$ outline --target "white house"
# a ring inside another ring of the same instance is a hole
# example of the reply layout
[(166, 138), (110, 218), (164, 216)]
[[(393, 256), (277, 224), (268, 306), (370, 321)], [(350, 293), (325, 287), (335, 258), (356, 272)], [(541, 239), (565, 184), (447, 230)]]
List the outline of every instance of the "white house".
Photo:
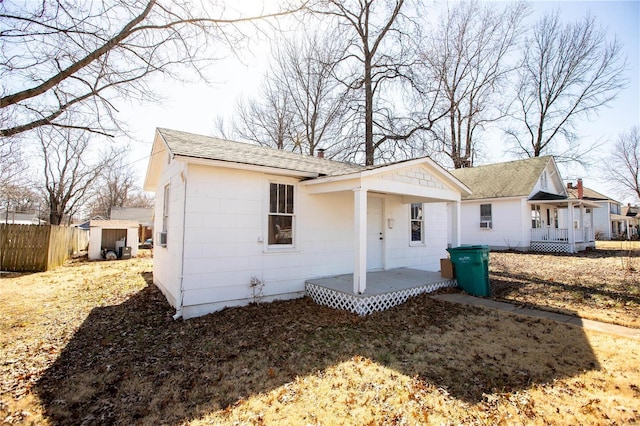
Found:
[[(461, 195), (469, 192), (465, 186), (428, 157), (381, 166), (367, 167), (258, 146), (165, 129), (157, 129), (145, 181), (144, 190), (156, 192), (154, 267), (154, 281), (177, 311), (176, 316), (187, 318), (206, 314), (228, 306), (244, 305), (252, 300), (251, 283), (261, 282), (262, 301), (302, 297), (307, 279), (342, 274), (353, 274), (353, 294), (363, 294), (367, 287), (367, 271), (407, 267), (428, 271), (439, 271), (439, 258), (446, 257), (448, 234), (458, 243), (458, 220)], [(447, 210), (452, 218), (448, 223)]]
[(472, 193), (463, 196), (461, 212), (461, 240), (463, 244), (484, 244), (495, 250), (511, 249), (550, 252), (577, 252), (595, 246), (593, 223), (593, 209), (598, 208), (598, 204), (585, 198), (573, 197), (568, 193), (553, 157), (547, 156), (454, 170), (452, 174), (471, 189)]
[(583, 186), (582, 180), (578, 178), (577, 185), (570, 181), (567, 185), (567, 190), (570, 196), (574, 198), (582, 198), (596, 203), (600, 207), (593, 211), (593, 226), (596, 239), (603, 240), (609, 240), (622, 238), (626, 238), (630, 231), (633, 233), (632, 226), (630, 219), (622, 214), (622, 204), (592, 189)]

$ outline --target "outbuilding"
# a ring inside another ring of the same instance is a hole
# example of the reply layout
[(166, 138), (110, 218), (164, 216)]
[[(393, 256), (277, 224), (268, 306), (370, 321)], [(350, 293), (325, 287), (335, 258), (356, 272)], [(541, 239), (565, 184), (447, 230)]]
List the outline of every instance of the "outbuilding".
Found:
[(133, 257), (137, 256), (138, 250), (138, 223), (133, 221), (117, 220), (89, 220), (89, 240), (88, 259), (93, 260), (106, 259), (110, 260)]

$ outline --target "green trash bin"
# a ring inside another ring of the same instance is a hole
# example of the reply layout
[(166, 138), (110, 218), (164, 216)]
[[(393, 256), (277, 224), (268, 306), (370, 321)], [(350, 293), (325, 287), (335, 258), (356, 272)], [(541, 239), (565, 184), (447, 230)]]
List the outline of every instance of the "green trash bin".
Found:
[(463, 246), (447, 249), (451, 256), (451, 260), (455, 267), (456, 278), (459, 286), (472, 295), (485, 297), (490, 296), (490, 289), (488, 269), (489, 259), (489, 247), (485, 245), (475, 245), (471, 246)]

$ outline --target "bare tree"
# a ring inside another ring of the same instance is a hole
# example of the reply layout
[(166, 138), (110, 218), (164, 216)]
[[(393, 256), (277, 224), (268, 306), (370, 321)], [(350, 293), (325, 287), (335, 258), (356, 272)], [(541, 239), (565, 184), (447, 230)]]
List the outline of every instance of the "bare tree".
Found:
[(123, 152), (111, 163), (109, 167), (103, 169), (101, 174), (96, 179), (95, 184), (95, 188), (91, 210), (91, 216), (99, 215), (110, 219), (112, 207), (127, 207), (132, 196), (137, 189), (135, 182), (135, 174), (131, 165), (127, 163)]
[(532, 35), (525, 44), (516, 95), (515, 110), (511, 116), (516, 120), (516, 125), (506, 130), (518, 153), (523, 156), (534, 157), (553, 154), (562, 159), (576, 159), (594, 147), (580, 146), (575, 129), (576, 120), (597, 113), (598, 109), (608, 104), (626, 84), (623, 74), (626, 64), (619, 42), (615, 38), (610, 42), (605, 31), (598, 28), (593, 17), (588, 16), (579, 22), (564, 24), (560, 21), (559, 12), (544, 16), (534, 27)]
[[(257, 97), (239, 102), (233, 124), (233, 135), (266, 146), (314, 155), (316, 148), (321, 147), (338, 154), (334, 148), (340, 144), (343, 124), (340, 119), (345, 114), (346, 96), (342, 86), (334, 77), (335, 71), (343, 54), (343, 48), (339, 45), (340, 39), (324, 32), (321, 34), (314, 32), (281, 41), (273, 50), (273, 61), (262, 85), (261, 90)], [(225, 135), (224, 122), (219, 119), (218, 130)]]
[[(233, 134), (243, 139), (262, 145), (285, 150), (294, 151), (296, 147), (291, 135), (293, 120), (293, 114), (290, 108), (290, 94), (279, 87), (271, 79), (267, 78), (263, 82), (258, 97), (239, 101), (236, 107), (236, 116), (232, 126)], [(220, 121), (217, 129), (222, 132)]]
[(22, 152), (18, 143), (14, 140), (8, 140), (4, 141), (0, 141), (0, 193), (9, 193), (9, 187), (14, 187), (22, 184), (21, 179), (22, 175), (27, 169), (27, 163), (23, 158)]
[(517, 43), (522, 27), (521, 22), (529, 10), (524, 3), (515, 3), (499, 9), (492, 6), (481, 6), (476, 2), (461, 2), (452, 9), (448, 9), (441, 18), (439, 25), (427, 38), (424, 60), (427, 69), (426, 74), (435, 81), (442, 81), (438, 107), (447, 114), (432, 130), (438, 144), (437, 150), (446, 154), (455, 168), (472, 167), (476, 154), (476, 134), (487, 124), (500, 119), (503, 115), (500, 105), (507, 76), (515, 69), (508, 62), (508, 57)]
[[(176, 70), (188, 67), (204, 79), (204, 67), (224, 54), (224, 48), (234, 51), (243, 36), (238, 24), (256, 19), (230, 11), (223, 0), (204, 1), (172, 0), (106, 0), (98, 2), (80, 2), (69, 0), (45, 0), (38, 2), (0, 2), (0, 19), (3, 24), (0, 33), (0, 78), (3, 82), (0, 97), (0, 136), (9, 137), (43, 126), (74, 128), (109, 135), (122, 127), (116, 115), (117, 109), (114, 100), (118, 97), (141, 100), (156, 99), (147, 83), (151, 76), (161, 73), (174, 78), (180, 78)], [(266, 14), (261, 17), (276, 17), (291, 12), (293, 8), (283, 11)]]
[(622, 188), (626, 194), (623, 195), (633, 194), (636, 198), (640, 200), (640, 127), (634, 126), (629, 131), (620, 133), (610, 157), (606, 163), (605, 170), (607, 177), (615, 186), (618, 191)]
[[(419, 88), (412, 80), (411, 68), (418, 61), (417, 48), (420, 35), (420, 26), (415, 16), (409, 16), (407, 2), (403, 0), (320, 0), (315, 10), (319, 14), (336, 18), (341, 32), (348, 42), (348, 49), (341, 61), (347, 71), (340, 79), (354, 94), (356, 101), (351, 107), (352, 117), (345, 121), (355, 123), (363, 128), (363, 133), (358, 127), (354, 133), (363, 136), (365, 164), (370, 165), (381, 159), (385, 160), (394, 158), (399, 144), (405, 142), (418, 131), (430, 129), (437, 117), (433, 117), (429, 114), (415, 114), (409, 109), (399, 107), (399, 102), (403, 97), (402, 90)], [(422, 111), (433, 112), (429, 107)]]
[(121, 154), (114, 150), (105, 150), (96, 158), (91, 139), (90, 134), (79, 130), (66, 128), (39, 129), (39, 141), (43, 164), (42, 186), (44, 195), (48, 205), (50, 223), (56, 225), (62, 224), (66, 220), (69, 224), (72, 217), (88, 200), (95, 189), (95, 183), (108, 167), (114, 163)]
[(286, 40), (276, 49), (275, 60), (272, 75), (277, 87), (288, 93), (290, 102), (289, 109), (292, 115), (291, 137), (295, 148), (309, 155), (314, 155), (316, 148), (320, 147), (338, 155), (336, 148), (340, 144), (342, 127), (341, 117), (344, 117), (347, 97), (341, 85), (335, 78), (336, 70), (340, 66), (339, 59), (345, 54), (340, 38), (325, 29), (321, 34), (317, 32), (307, 33), (306, 37)]

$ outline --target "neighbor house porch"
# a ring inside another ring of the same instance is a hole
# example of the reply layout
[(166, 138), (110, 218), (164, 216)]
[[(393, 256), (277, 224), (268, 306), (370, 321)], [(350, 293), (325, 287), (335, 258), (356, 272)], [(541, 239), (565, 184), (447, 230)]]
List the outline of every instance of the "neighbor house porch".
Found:
[(601, 207), (597, 204), (583, 199), (561, 198), (551, 194), (545, 194), (551, 199), (544, 199), (547, 197), (540, 197), (540, 193), (529, 201), (531, 208), (530, 251), (547, 252), (575, 253), (595, 246), (595, 234), (593, 226), (594, 220), (593, 209)]
[(366, 273), (367, 288), (361, 293), (353, 293), (354, 283), (354, 274), (347, 274), (306, 280), (305, 293), (313, 299), (316, 303), (338, 309), (347, 310), (362, 315), (367, 315), (373, 312), (382, 311), (406, 302), (409, 298), (424, 293), (429, 293), (441, 288), (458, 286), (455, 279), (442, 277), (439, 272), (426, 271), (407, 268), (399, 268), (383, 271), (374, 271)]

